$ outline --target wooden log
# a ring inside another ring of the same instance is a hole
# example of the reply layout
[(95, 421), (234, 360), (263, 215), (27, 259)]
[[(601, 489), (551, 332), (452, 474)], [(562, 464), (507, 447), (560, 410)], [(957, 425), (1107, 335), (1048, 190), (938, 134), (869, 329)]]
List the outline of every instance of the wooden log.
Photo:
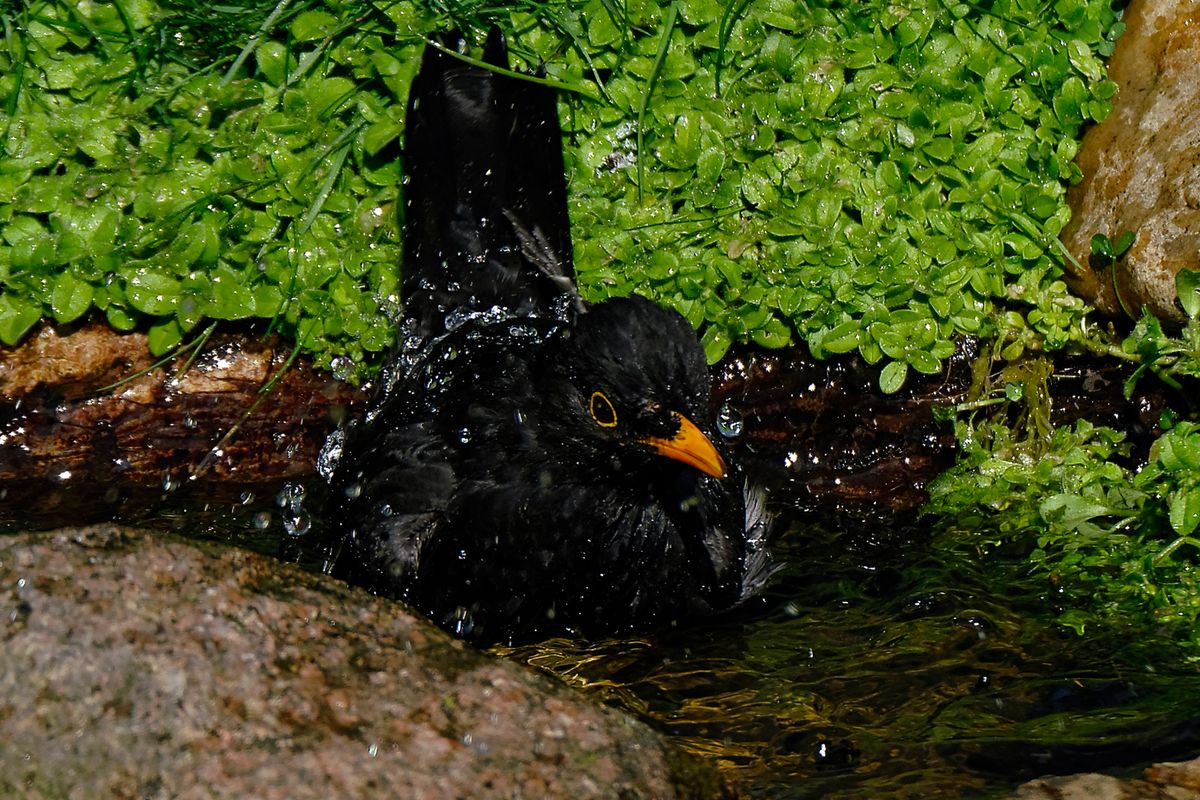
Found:
[(965, 401), (970, 385), (974, 345), (966, 342), (942, 376), (911, 378), (900, 393), (885, 395), (878, 388), (879, 369), (852, 355), (818, 362), (801, 347), (783, 351), (740, 350), (720, 364), (716, 374), (716, 397), (740, 410), (743, 428), (739, 441), (748, 458), (776, 480), (776, 496), (803, 511), (820, 513), (887, 514), (914, 509), (926, 499), (925, 485), (954, 462), (955, 447), (952, 426), (934, 419), (934, 407)]
[[(96, 324), (61, 331), (44, 324), (19, 347), (0, 351), (0, 530), (110, 519), (135, 520), (152, 513), (160, 503), (236, 503), (241, 492), (271, 497), (286, 481), (312, 482), (321, 445), (339, 420), (362, 412), (370, 391), (348, 386), (298, 358), (264, 397), (259, 392), (291, 352), (278, 339), (245, 332), (214, 336), (189, 366), (183, 355), (154, 370), (143, 335), (117, 333)], [(817, 362), (802, 347), (784, 351), (737, 350), (715, 370), (716, 402), (728, 405), (743, 424), (733, 440), (744, 462), (775, 486), (777, 499), (809, 513), (884, 516), (916, 509), (925, 499), (928, 482), (955, 461), (953, 426), (936, 418), (933, 409), (967, 400), (976, 353), (972, 342), (965, 341), (942, 375), (912, 376), (903, 391), (888, 396), (878, 390), (878, 369), (853, 356)], [(1169, 400), (1161, 389), (1144, 381), (1141, 394), (1127, 402), (1120, 389), (1128, 368), (1091, 359), (1059, 359), (1054, 366), (1051, 422), (1061, 425), (1082, 417), (1127, 431), (1142, 452), (1153, 438), (1155, 421)], [(149, 371), (113, 388), (104, 388), (145, 370)]]
[[(716, 370), (716, 396), (741, 411), (744, 426), (739, 441), (744, 457), (775, 478), (774, 499), (808, 513), (828, 516), (885, 517), (914, 511), (927, 500), (927, 483), (953, 464), (958, 451), (951, 422), (940, 420), (934, 409), (953, 406), (970, 400), (979, 353), (975, 340), (963, 340), (941, 375), (923, 376), (911, 373), (902, 391), (884, 395), (878, 388), (879, 367), (869, 365), (856, 355), (817, 361), (803, 347), (780, 351), (738, 350)], [(1133, 398), (1125, 399), (1122, 389), (1132, 367), (1112, 360), (1061, 354), (1041, 367), (1047, 370), (1047, 425), (1070, 425), (1081, 418), (1125, 432), (1132, 446), (1131, 464), (1143, 463), (1153, 440), (1162, 432), (1156, 427), (1163, 409), (1183, 402), (1149, 375), (1141, 381)], [(1014, 402), (1012, 425), (1027, 406)]]
[[(245, 491), (273, 491), (287, 481), (311, 476), (322, 442), (340, 418), (364, 404), (366, 392), (335, 380), (299, 358), (265, 395), (259, 392), (290, 354), (279, 338), (242, 334), (214, 335), (189, 366), (185, 354), (155, 369), (143, 335), (118, 333), (97, 324), (64, 330), (44, 324), (19, 347), (0, 352), (0, 527), (25, 527), (68, 520), (75, 523), (112, 517), (135, 520), (169, 494), (193, 501), (225, 502)], [(238, 431), (226, 441), (221, 440), (236, 425)]]

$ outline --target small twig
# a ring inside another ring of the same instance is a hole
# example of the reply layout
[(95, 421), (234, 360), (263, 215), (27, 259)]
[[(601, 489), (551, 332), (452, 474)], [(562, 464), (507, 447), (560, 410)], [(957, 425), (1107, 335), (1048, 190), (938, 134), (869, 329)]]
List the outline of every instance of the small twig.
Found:
[(557, 90), (569, 92), (581, 95), (589, 99), (600, 101), (602, 97), (594, 93), (584, 84), (569, 84), (550, 78), (541, 77), (496, 65), (458, 52), (433, 39), (427, 39), (426, 44), (467, 64), (490, 71), (497, 74), (553, 88)]
[(194, 361), (204, 344), (215, 330), (217, 323), (213, 322), (198, 336), (189, 342), (181, 343), (155, 362), (143, 369), (131, 375), (122, 378), (97, 390), (97, 395), (110, 392), (155, 370), (169, 363), (180, 355), (190, 351), (196, 351), (187, 361), (179, 374), (186, 373)]

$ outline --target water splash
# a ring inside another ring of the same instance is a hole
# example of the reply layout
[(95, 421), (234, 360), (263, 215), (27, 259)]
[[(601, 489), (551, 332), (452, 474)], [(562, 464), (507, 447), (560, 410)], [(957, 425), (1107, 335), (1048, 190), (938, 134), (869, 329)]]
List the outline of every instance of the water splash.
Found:
[(316, 467), (318, 474), (326, 481), (331, 480), (341, 458), (345, 439), (345, 428), (339, 427), (328, 436), (317, 458)]

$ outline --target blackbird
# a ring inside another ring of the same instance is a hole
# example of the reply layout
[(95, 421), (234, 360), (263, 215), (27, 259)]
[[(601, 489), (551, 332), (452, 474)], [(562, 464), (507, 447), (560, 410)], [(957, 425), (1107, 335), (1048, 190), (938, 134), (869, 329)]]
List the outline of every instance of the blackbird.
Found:
[[(546, 85), (472, 65), (435, 46), (427, 46), (409, 97), (405, 138), (403, 317), (399, 343), (381, 379), (377, 398), (365, 418), (332, 437), (326, 448), (326, 472), (331, 478), (329, 517), (336, 533), (333, 574), (413, 605), (450, 632), (481, 642), (517, 642), (566, 633), (597, 635), (653, 629), (736, 606), (761, 590), (770, 572), (763, 495), (734, 465), (716, 429), (706, 360), (693, 329), (681, 315), (636, 295), (587, 305), (576, 292), (556, 96)], [(485, 62), (507, 68), (504, 38), (493, 30), (484, 49)], [(445, 49), (466, 50), (461, 36), (450, 36)]]

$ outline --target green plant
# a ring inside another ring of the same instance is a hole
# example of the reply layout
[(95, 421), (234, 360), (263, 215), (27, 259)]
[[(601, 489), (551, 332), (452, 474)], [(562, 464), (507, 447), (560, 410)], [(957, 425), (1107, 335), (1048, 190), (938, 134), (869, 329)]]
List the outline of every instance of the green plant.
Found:
[[(1117, 20), (1107, 4), (1058, 3), (1052, 13), (1028, 3), (993, 3), (988, 13), (963, 3), (739, 4), (681, 3), (680, 22), (672, 27), (640, 16), (655, 6), (630, 6), (632, 26), (647, 33), (632, 40), (629, 53), (591, 57), (613, 73), (605, 88), (620, 112), (584, 102), (570, 115), (581, 143), (572, 172), (582, 279), (588, 292), (600, 296), (638, 291), (662, 297), (704, 328), (709, 357), (718, 358), (732, 340), (784, 345), (798, 333), (819, 356), (857, 350), (872, 363), (886, 360), (882, 388), (899, 389), (910, 370), (936, 374), (961, 333), (1009, 337), (1014, 359), (1028, 348), (1062, 347), (1071, 339), (1085, 308), (1068, 294), (1052, 243), (1067, 218), (1063, 188), (1079, 174), (1072, 160), (1081, 123), (1105, 117), (1114, 86), (1104, 79), (1098, 56), (1109, 51)], [(582, 28), (597, 49), (619, 40), (610, 24)], [(649, 130), (627, 126), (634, 114)]]
[[(43, 314), (67, 324), (94, 310), (120, 331), (148, 325), (152, 351), (163, 354), (210, 320), (263, 319), (297, 339), (328, 367), (338, 355), (359, 361), (391, 342), (399, 251), (392, 219), (400, 174), (393, 152), (385, 152), (398, 131), (407, 67), (392, 53), (396, 22), (380, 16), (339, 18), (315, 8), (264, 19), (252, 63), (222, 73), (220, 67), (234, 64), (245, 33), (224, 38), (225, 48), (198, 65), (192, 52), (204, 46), (163, 36), (189, 19), (166, 3), (127, 2), (110, 4), (33, 3), (5, 18), (8, 48), (0, 52), (0, 95), (7, 98), (0, 172), (0, 207), (0, 340), (11, 345)], [(220, 6), (211, 17), (207, 33), (259, 19), (251, 9)], [(410, 33), (407, 47), (415, 54), (421, 39)], [(388, 22), (388, 46), (379, 30)]]
[(701, 329), (709, 359), (718, 359), (735, 340), (779, 347), (800, 337), (819, 355), (858, 351), (871, 362), (887, 361), (881, 384), (898, 390), (910, 372), (936, 373), (961, 333), (1003, 337), (1011, 355), (1070, 342), (1084, 309), (1066, 293), (1052, 241), (1067, 218), (1063, 187), (1078, 175), (1072, 161), (1081, 124), (1105, 116), (1113, 90), (1100, 65), (1121, 27), (1107, 0), (1000, 0), (985, 7), (939, 0), (722, 3), (713, 0), (508, 6), (319, 0), (200, 7), (180, 0), (127, 0), (109, 5), (47, 0), (3, 11), (4, 46), (0, 48), (0, 199), (0, 255), (0, 341), (12, 345), (43, 315), (64, 324), (97, 313), (121, 330), (146, 327), (159, 354), (195, 334), (206, 320), (262, 319), (347, 377), (361, 374), (393, 337), (399, 252), (395, 209), (402, 169), (398, 159), (407, 86), (427, 34), (454, 25), (480, 33), (494, 22), (509, 32), (512, 48), (530, 66), (544, 60), (549, 80), (564, 88), (564, 127), (579, 280), (589, 299), (638, 291), (675, 306)]
[(1200, 523), (1200, 425), (1164, 420), (1170, 427), (1153, 446), (1149, 462), (1140, 468), (1130, 462), (1123, 434), (1084, 422), (1056, 429), (1050, 437), (1033, 445), (1003, 425), (959, 423), (964, 449), (963, 462), (933, 483), (927, 514), (936, 519), (936, 542), (949, 552), (966, 547), (988, 551), (998, 548), (1025, 554), (1032, 570), (1043, 577), (1047, 601), (1060, 609), (1059, 622), (1080, 632), (1095, 622), (1147, 631), (1155, 629), (1169, 635), (1190, 658), (1200, 658), (1200, 642), (1195, 635), (1200, 616), (1200, 540), (1194, 535)]

